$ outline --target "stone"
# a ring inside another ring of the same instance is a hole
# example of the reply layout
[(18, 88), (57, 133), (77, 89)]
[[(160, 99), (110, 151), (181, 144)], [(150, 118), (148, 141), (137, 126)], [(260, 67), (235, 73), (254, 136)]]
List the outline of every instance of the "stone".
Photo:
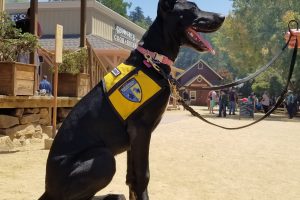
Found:
[(39, 112), (41, 120), (42, 119), (49, 118), (49, 113), (48, 108), (41, 108)]
[(15, 137), (19, 138), (24, 136), (25, 138), (29, 138), (33, 137), (34, 133), (35, 135), (35, 130), (36, 130), (34, 126), (34, 125), (31, 124), (26, 127), (26, 128), (16, 132)]
[(22, 130), (26, 128), (29, 125), (19, 125), (6, 129), (0, 129), (0, 134), (8, 136), (13, 140), (16, 136), (17, 132)]
[(51, 121), (50, 120), (49, 116), (45, 117), (47, 118), (40, 118), (39, 123), (40, 124), (45, 126), (49, 125)]
[(42, 129), (40, 125), (37, 125), (35, 128), (35, 133), (33, 134), (33, 138), (43, 139), (41, 138), (43, 138), (43, 134)]
[(53, 140), (52, 138), (48, 138), (50, 139), (45, 139), (44, 142), (44, 147), (46, 150), (50, 150), (51, 146), (52, 146)]
[(23, 115), (22, 119), (21, 117), (20, 120), (20, 124), (27, 124), (35, 122), (38, 122), (40, 119), (40, 115), (38, 114), (31, 114), (27, 115)]
[(24, 114), (35, 114), (39, 113), (40, 109), (38, 108), (27, 108), (24, 110)]
[(11, 116), (7, 115), (0, 115), (0, 129), (4, 129), (12, 127), (19, 124), (19, 119), (16, 117)]
[(14, 145), (12, 141), (9, 137), (9, 136), (0, 135), (0, 152), (8, 152), (13, 150), (14, 149)]
[(24, 108), (17, 108), (12, 111), (12, 115), (16, 117), (22, 117), (24, 112)]
[(51, 126), (41, 126), (42, 128), (42, 132), (45, 133), (50, 139), (52, 136), (52, 131), (53, 127)]

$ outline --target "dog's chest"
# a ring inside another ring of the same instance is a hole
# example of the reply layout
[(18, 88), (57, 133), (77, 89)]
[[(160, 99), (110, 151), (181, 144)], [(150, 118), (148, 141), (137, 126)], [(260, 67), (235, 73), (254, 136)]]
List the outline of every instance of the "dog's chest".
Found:
[(136, 112), (140, 110), (156, 96), (161, 92), (162, 88), (159, 84), (154, 81), (154, 80), (141, 70), (129, 65), (121, 64), (119, 66), (113, 69), (111, 73), (107, 74), (104, 78), (104, 88), (108, 97), (110, 103), (120, 118), (120, 119), (124, 121)]

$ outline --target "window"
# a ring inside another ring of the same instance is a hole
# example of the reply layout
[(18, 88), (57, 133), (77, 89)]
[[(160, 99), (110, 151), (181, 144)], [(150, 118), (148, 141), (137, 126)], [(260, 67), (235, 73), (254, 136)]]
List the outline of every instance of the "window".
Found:
[(196, 99), (196, 91), (190, 91), (190, 100), (191, 100), (195, 101)]

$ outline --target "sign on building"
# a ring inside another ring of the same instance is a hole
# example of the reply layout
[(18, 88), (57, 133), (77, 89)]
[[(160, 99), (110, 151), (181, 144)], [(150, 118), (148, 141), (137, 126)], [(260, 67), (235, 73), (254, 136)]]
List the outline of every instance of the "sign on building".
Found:
[(114, 30), (113, 33), (113, 40), (117, 42), (127, 46), (134, 49), (137, 47), (137, 42), (135, 34), (117, 25), (116, 25)]

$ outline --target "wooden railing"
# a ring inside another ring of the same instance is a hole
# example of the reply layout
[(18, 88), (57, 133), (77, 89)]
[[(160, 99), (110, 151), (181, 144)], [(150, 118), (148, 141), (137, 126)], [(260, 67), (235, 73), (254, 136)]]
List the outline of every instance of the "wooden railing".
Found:
[(87, 45), (89, 62), (89, 66), (90, 82), (91, 88), (92, 88), (108, 73), (108, 69), (105, 68), (105, 65), (97, 55), (96, 53), (87, 39)]

